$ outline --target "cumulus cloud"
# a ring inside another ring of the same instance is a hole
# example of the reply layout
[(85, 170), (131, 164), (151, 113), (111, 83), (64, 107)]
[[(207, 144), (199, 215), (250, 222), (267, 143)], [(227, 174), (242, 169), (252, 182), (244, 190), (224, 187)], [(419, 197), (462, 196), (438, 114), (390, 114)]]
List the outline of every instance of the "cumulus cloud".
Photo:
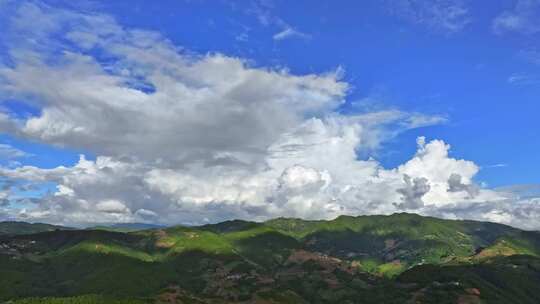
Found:
[(417, 178), (413, 180), (408, 175), (404, 175), (404, 179), (406, 187), (395, 190), (402, 195), (402, 202), (396, 205), (399, 209), (415, 209), (423, 207), (424, 205), (422, 198), (425, 194), (429, 192), (430, 188), (429, 184), (427, 179), (423, 177)]
[[(148, 221), (166, 223), (200, 223), (206, 221), (214, 222), (230, 218), (264, 219), (279, 216), (294, 216), (306, 218), (330, 218), (343, 214), (387, 214), (403, 210), (425, 214), (431, 214), (438, 211), (500, 199), (499, 194), (490, 190), (480, 189), (474, 198), (466, 193), (454, 192), (448, 182), (451, 172), (461, 172), (466, 177), (460, 180), (460, 185), (470, 180), (476, 171), (472, 163), (447, 157), (449, 146), (440, 141), (425, 142), (419, 138), (419, 150), (410, 161), (397, 169), (384, 169), (374, 160), (357, 160), (355, 151), (361, 132), (361, 125), (340, 124), (334, 120), (311, 119), (291, 133), (285, 135), (270, 148), (266, 156), (267, 167), (257, 171), (231, 166), (204, 167), (198, 163), (184, 169), (165, 169), (153, 167), (145, 163), (124, 161), (109, 157), (99, 157), (93, 162), (82, 157), (75, 166), (44, 169), (30, 166), (1, 170), (0, 174), (4, 177), (38, 183), (50, 180), (58, 184), (56, 193), (47, 196), (33, 209), (22, 210), (17, 216), (25, 219), (32, 218), (67, 224), (120, 221)], [(443, 164), (437, 171), (437, 164)]]
[(405, 163), (395, 168), (385, 168), (373, 158), (359, 158), (362, 151), (369, 155), (402, 131), (445, 122), (445, 117), (391, 109), (343, 115), (338, 109), (346, 98), (350, 86), (343, 79), (341, 69), (324, 73), (298, 75), (284, 69), (252, 67), (246, 60), (217, 53), (195, 54), (174, 44), (158, 33), (123, 27), (109, 16), (58, 9), (35, 3), (10, 4), (11, 27), (6, 30), (9, 44), (9, 60), (0, 64), (0, 91), (3, 99), (15, 98), (41, 110), (33, 116), (21, 118), (5, 109), (0, 112), (0, 128), (13, 136), (88, 152), (93, 158), (82, 155), (76, 165), (42, 168), (33, 166), (1, 167), (0, 176), (5, 180), (22, 181), (30, 187), (53, 183), (55, 188), (36, 202), (21, 207), (0, 209), (6, 217), (75, 225), (88, 225), (101, 222), (144, 222), (198, 224), (236, 218), (262, 220), (278, 216), (291, 216), (307, 218), (331, 218), (343, 214), (386, 214), (403, 211), (448, 217), (472, 217), (516, 223), (518, 218), (537, 216), (539, 203), (531, 199), (515, 209), (506, 193), (474, 186), (474, 177), (480, 168), (470, 161), (451, 158), (449, 145), (442, 141), (419, 138), (417, 152)]
[(458, 192), (465, 191), (472, 198), (474, 198), (479, 192), (479, 188), (477, 185), (473, 184), (464, 184), (462, 181), (462, 176), (456, 173), (453, 173), (448, 180), (449, 192)]

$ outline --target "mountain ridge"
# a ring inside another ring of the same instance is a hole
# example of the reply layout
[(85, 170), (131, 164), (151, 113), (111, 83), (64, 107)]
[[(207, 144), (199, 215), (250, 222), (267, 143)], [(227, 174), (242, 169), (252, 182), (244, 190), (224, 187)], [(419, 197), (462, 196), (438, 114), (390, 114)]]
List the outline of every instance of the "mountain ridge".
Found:
[[(522, 289), (540, 281), (540, 233), (487, 222), (447, 220), (404, 213), (385, 216), (341, 216), (331, 220), (308, 221), (299, 219), (278, 218), (263, 222), (235, 220), (198, 226), (176, 226), (126, 232), (99, 229), (45, 231), (33, 234), (0, 236), (0, 288), (0, 301), (34, 297), (79, 297), (93, 294), (122, 299), (147, 300), (151, 303), (359, 303), (359, 299), (371, 298), (364, 303), (404, 303), (403, 299), (424, 303), (446, 303), (438, 301), (440, 296), (457, 301), (461, 298), (472, 299), (472, 304), (499, 298), (520, 300), (500, 303), (538, 303), (539, 295), (531, 295)], [(425, 276), (431, 276), (437, 280), (427, 280)], [(495, 286), (503, 288), (502, 295)]]
[(42, 223), (32, 223), (21, 221), (0, 221), (0, 235), (12, 235), (29, 234), (47, 231), (62, 230), (72, 230), (76, 228), (57, 225)]

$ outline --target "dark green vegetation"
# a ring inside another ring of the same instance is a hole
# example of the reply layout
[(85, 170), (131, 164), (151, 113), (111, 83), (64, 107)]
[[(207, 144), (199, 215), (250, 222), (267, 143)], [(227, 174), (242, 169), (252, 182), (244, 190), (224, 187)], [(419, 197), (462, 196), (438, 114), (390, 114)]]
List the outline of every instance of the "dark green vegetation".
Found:
[(60, 230), (22, 235), (0, 236), (0, 302), (23, 303), (527, 303), (540, 303), (540, 233), (523, 231), (499, 224), (468, 221), (452, 221), (407, 214), (396, 214), (391, 216), (343, 216), (331, 221), (307, 221), (296, 219), (277, 219), (261, 223), (234, 221), (196, 227), (176, 227), (128, 232), (101, 230)]
[(108, 297), (101, 296), (97, 295), (86, 295), (80, 296), (59, 298), (55, 297), (35, 298), (29, 298), (12, 301), (7, 303), (20, 304), (81, 304), (101, 304), (105, 303), (110, 304), (145, 304), (150, 302), (148, 300), (130, 299), (119, 299)]

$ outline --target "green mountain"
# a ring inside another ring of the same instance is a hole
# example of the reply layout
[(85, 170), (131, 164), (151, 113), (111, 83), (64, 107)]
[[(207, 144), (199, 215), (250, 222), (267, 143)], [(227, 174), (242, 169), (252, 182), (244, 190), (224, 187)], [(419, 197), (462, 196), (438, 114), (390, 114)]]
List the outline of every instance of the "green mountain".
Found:
[(238, 220), (196, 227), (174, 227), (128, 232), (101, 230), (59, 230), (22, 235), (0, 236), (0, 302), (19, 303), (540, 303), (540, 294), (535, 291), (540, 283), (540, 233), (520, 230), (504, 225), (471, 221), (453, 221), (408, 214), (396, 214), (389, 216), (342, 216), (330, 221), (311, 221), (281, 218), (259, 223)]
[(60, 230), (67, 230), (72, 228), (54, 225), (39, 223), (31, 223), (11, 221), (4, 222), (0, 222), (0, 235), (14, 235), (31, 234), (35, 233), (51, 231)]

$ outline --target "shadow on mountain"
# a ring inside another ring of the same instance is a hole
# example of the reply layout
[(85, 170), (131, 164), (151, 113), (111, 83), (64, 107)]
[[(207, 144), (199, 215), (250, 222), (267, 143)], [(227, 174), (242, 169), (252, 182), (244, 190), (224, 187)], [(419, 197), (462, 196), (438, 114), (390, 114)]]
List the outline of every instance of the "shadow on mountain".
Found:
[(98, 230), (54, 231), (25, 235), (0, 237), (0, 301), (35, 296), (75, 296), (93, 294), (120, 298), (161, 299), (165, 303), (405, 303), (540, 303), (537, 287), (540, 283), (540, 233), (523, 231), (502, 225), (467, 221), (450, 221), (405, 214), (388, 216), (343, 216), (331, 221), (305, 221), (297, 219), (278, 219), (263, 223), (233, 221), (198, 227), (175, 227), (127, 233)]

